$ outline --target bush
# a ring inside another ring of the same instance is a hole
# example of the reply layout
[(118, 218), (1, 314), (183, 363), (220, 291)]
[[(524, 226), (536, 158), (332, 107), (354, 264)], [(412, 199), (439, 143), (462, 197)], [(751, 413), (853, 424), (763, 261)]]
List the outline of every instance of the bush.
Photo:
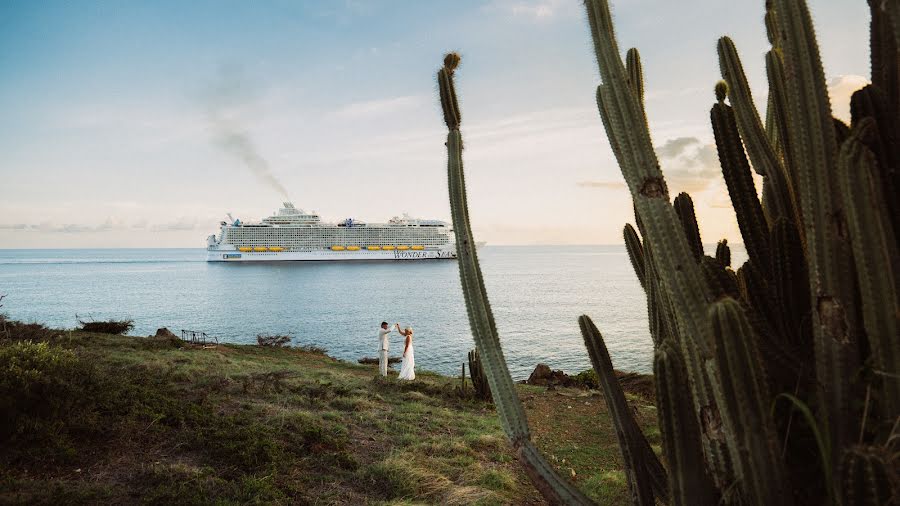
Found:
[(34, 341), (41, 341), (49, 339), (57, 333), (38, 323), (25, 323), (18, 321), (10, 320), (4, 315), (0, 315), (0, 338), (8, 338), (12, 340), (21, 341), (27, 340)]
[(292, 337), (287, 335), (277, 335), (257, 334), (257, 341), (259, 346), (276, 347), (283, 347), (287, 346), (291, 343)]
[(36, 343), (29, 341), (21, 341), (0, 348), (0, 411), (5, 415), (0, 422), (0, 441), (20, 440), (24, 441), (41, 439), (50, 435), (63, 435), (64, 427), (86, 411), (84, 391), (86, 386), (94, 381), (93, 368), (82, 362), (70, 351), (52, 347), (46, 343)]
[(592, 368), (587, 370), (583, 371), (572, 377), (572, 378), (579, 386), (583, 388), (594, 389), (599, 389), (600, 387), (598, 377), (596, 373)]
[(124, 334), (133, 329), (134, 325), (132, 320), (86, 321), (78, 320), (81, 327), (77, 330), (88, 332), (108, 334), (119, 335)]

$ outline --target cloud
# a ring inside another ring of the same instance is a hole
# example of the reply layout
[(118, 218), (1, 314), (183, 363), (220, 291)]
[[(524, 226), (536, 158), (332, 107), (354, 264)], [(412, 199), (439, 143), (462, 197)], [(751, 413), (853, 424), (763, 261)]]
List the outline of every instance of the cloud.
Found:
[(828, 91), (830, 98), (832, 107), (833, 115), (842, 120), (849, 123), (850, 119), (850, 100), (853, 93), (863, 87), (869, 84), (869, 80), (864, 77), (856, 75), (837, 75), (828, 84)]
[(102, 233), (127, 230), (136, 231), (147, 229), (154, 231), (184, 231), (197, 229), (199, 224), (197, 217), (182, 217), (172, 222), (150, 225), (144, 218), (129, 225), (109, 218), (99, 224), (59, 223), (43, 222), (36, 224), (17, 223), (9, 224), (0, 224), (0, 231), (6, 230), (10, 231), (25, 232), (73, 234), (96, 233)]
[[(697, 193), (706, 190), (711, 183), (720, 179), (721, 174), (716, 147), (711, 143), (707, 144), (695, 137), (676, 137), (654, 148), (656, 152), (671, 195), (681, 192)], [(624, 181), (616, 180), (614, 181), (581, 181), (576, 184), (580, 187), (611, 189), (617, 189), (626, 187)]]
[(418, 95), (411, 95), (409, 96), (404, 96), (356, 102), (345, 105), (331, 113), (332, 116), (345, 119), (352, 119), (382, 115), (421, 105), (425, 103), (425, 97)]
[(671, 158), (676, 157), (685, 151), (687, 148), (700, 142), (696, 137), (680, 137), (666, 141), (662, 146), (658, 146), (654, 149), (660, 158)]
[(716, 147), (711, 143), (706, 144), (694, 137), (679, 137), (668, 141), (662, 145), (655, 148), (666, 180), (671, 194), (679, 192), (700, 192), (706, 190), (712, 182), (720, 178), (721, 174)]
[(153, 225), (150, 228), (151, 231), (161, 232), (170, 231), (186, 231), (198, 229), (198, 221), (196, 217), (188, 217), (184, 216), (172, 222)]

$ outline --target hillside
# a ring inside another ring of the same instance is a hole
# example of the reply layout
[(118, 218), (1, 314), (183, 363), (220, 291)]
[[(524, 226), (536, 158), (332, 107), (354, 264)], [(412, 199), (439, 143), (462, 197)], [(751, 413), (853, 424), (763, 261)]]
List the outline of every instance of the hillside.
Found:
[[(0, 504), (116, 503), (193, 504), (281, 503), (286, 504), (385, 504), (428, 503), (535, 504), (541, 502), (516, 461), (502, 433), (492, 406), (459, 394), (459, 379), (422, 372), (412, 384), (376, 378), (376, 368), (338, 361), (315, 349), (227, 345), (202, 348), (187, 345), (175, 339), (144, 338), (48, 329), (6, 321), (8, 336), (0, 337), (0, 408), (8, 414), (0, 426)], [(617, 444), (602, 396), (586, 390), (520, 386), (539, 447), (595, 499), (608, 503), (621, 503), (627, 497)], [(648, 400), (630, 396), (641, 424), (654, 425), (655, 412)], [(651, 430), (656, 445), (659, 432)]]

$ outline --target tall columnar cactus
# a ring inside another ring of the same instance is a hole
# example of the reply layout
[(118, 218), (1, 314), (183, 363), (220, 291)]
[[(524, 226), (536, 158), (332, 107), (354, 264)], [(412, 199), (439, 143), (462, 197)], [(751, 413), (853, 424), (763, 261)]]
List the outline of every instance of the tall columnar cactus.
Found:
[(591, 501), (571, 483), (554, 470), (533, 444), (526, 416), (505, 361), (477, 258), (475, 242), (469, 220), (462, 158), (463, 144), (460, 130), (461, 116), (454, 84), (454, 74), (461, 58), (455, 53), (450, 53), (445, 56), (443, 65), (437, 74), (443, 116), (448, 129), (446, 144), (448, 156), (448, 182), (451, 212), (453, 220), (460, 277), (471, 328), (492, 395), (504, 430), (512, 443), (533, 484), (546, 497), (556, 502), (571, 504), (587, 504)]
[(479, 356), (477, 350), (473, 349), (468, 352), (468, 362), (472, 381), (476, 397), (485, 401), (491, 401), (492, 399), (490, 388), (488, 384), (487, 378)]
[[(587, 14), (602, 81), (596, 92), (597, 104), (610, 144), (633, 199), (637, 229), (627, 224), (623, 232), (630, 261), (647, 296), (649, 327), (653, 342), (659, 425), (668, 469), (664, 470), (632, 418), (600, 332), (585, 315), (578, 322), (616, 427), (634, 504), (886, 504), (900, 500), (897, 467), (900, 427), (900, 260), (898, 249), (900, 186), (900, 73), (900, 1), (869, 0), (871, 14), (872, 84), (853, 95), (850, 126), (833, 118), (811, 21), (805, 0), (767, 0), (765, 23), (772, 48), (765, 56), (769, 93), (765, 123), (756, 111), (736, 48), (727, 36), (718, 41), (719, 61), (724, 82), (717, 84), (711, 119), (720, 161), (749, 260), (733, 271), (727, 240), (719, 241), (714, 258), (704, 255), (693, 203), (686, 193), (672, 200), (651, 142), (643, 100), (644, 78), (637, 49), (629, 49), (623, 63), (606, 0), (586, 0)], [(588, 500), (551, 471), (528, 440), (528, 429), (503, 360), (477, 262), (465, 205), (458, 107), (452, 85), (453, 56), (438, 75), (448, 135), (451, 204), (459, 251), (461, 277), (472, 327), (503, 423), (540, 491), (552, 501), (578, 503)], [(751, 171), (762, 176), (762, 199), (758, 198)]]
[[(612, 147), (634, 199), (642, 238), (625, 236), (630, 254), (640, 243), (646, 262), (637, 272), (648, 298), (651, 332), (663, 327), (665, 337), (654, 336), (660, 423), (663, 433), (673, 501), (688, 504), (679, 482), (711, 476), (717, 490), (712, 494), (727, 503), (819, 504), (867, 491), (864, 504), (874, 504), (896, 485), (896, 473), (884, 472), (851, 445), (860, 443), (896, 449), (900, 397), (897, 353), (900, 349), (896, 192), (897, 142), (893, 142), (899, 117), (889, 111), (900, 99), (897, 82), (897, 34), (896, 2), (871, 1), (872, 22), (873, 84), (853, 96), (851, 128), (833, 119), (808, 9), (803, 0), (771, 0), (764, 18), (773, 48), (766, 56), (770, 95), (765, 127), (755, 108), (736, 48), (727, 36), (719, 41), (719, 56), (724, 84), (717, 86), (711, 117), (722, 169), (750, 260), (732, 277), (727, 242), (719, 243), (715, 260), (702, 256), (698, 262), (708, 290), (702, 299), (682, 300), (693, 269), (672, 234), (682, 233), (694, 252), (697, 238), (682, 194), (671, 205), (647, 206), (642, 184), (657, 162), (647, 150), (649, 136), (640, 97), (635, 92), (618, 49), (606, 0), (589, 0), (587, 9), (602, 79), (597, 103)], [(703, 465), (682, 464), (686, 440), (704, 451)], [(668, 385), (678, 364), (676, 350), (684, 355), (686, 381)], [(758, 200), (750, 168), (763, 176), (763, 199)], [(678, 426), (698, 422), (701, 428), (699, 441)], [(700, 309), (709, 311), (708, 327), (693, 324)], [(634, 489), (641, 489), (640, 473), (632, 473)], [(656, 314), (669, 315), (662, 326), (654, 322)], [(840, 475), (841, 461), (855, 469)], [(675, 410), (690, 400), (689, 413)], [(672, 209), (682, 223), (669, 222)], [(667, 441), (672, 433), (686, 439)]]

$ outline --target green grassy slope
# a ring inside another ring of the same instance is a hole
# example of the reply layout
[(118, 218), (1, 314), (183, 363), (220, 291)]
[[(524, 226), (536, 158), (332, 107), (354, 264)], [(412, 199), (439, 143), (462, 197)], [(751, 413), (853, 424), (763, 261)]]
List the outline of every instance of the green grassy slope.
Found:
[[(314, 504), (440, 503), (445, 504), (519, 504), (540, 503), (505, 440), (491, 405), (458, 395), (459, 379), (424, 373), (412, 384), (376, 378), (375, 368), (334, 360), (315, 350), (228, 345), (206, 348), (184, 346), (178, 341), (35, 329), (30, 342), (0, 337), (0, 407), (6, 415), (0, 425), (0, 503), (43, 504), (76, 503), (237, 504), (255, 503)], [(523, 385), (522, 392), (540, 447), (590, 494), (604, 503), (624, 502), (626, 493), (615, 436), (601, 396), (576, 390), (552, 391)], [(655, 414), (647, 400), (631, 397), (642, 424), (652, 425)]]

